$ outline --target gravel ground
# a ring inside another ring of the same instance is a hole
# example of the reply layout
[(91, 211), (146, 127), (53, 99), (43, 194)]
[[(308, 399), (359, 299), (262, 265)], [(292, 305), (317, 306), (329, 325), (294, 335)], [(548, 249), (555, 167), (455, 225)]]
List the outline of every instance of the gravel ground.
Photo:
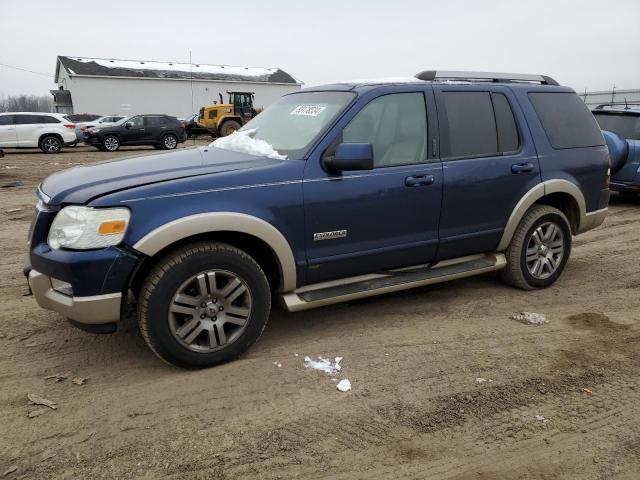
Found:
[[(640, 351), (640, 200), (614, 198), (605, 225), (576, 238), (569, 266), (557, 284), (543, 291), (525, 292), (509, 288), (489, 275), (293, 314), (276, 309), (262, 339), (238, 361), (205, 371), (182, 371), (163, 364), (144, 346), (134, 316), (125, 320), (116, 334), (100, 336), (80, 332), (55, 313), (39, 309), (27, 292), (21, 270), (26, 236), (35, 200), (34, 189), (45, 176), (70, 166), (138, 153), (153, 154), (155, 149), (133, 148), (110, 154), (79, 146), (56, 155), (10, 150), (0, 161), (0, 186), (20, 181), (20, 186), (0, 189), (0, 299), (0, 478), (57, 478), (296, 478), (565, 479), (640, 479)], [(335, 377), (304, 367), (304, 357), (344, 357)], [(510, 318), (517, 310), (545, 314), (548, 323), (528, 326)], [(37, 394), (58, 404), (56, 409), (31, 405), (26, 395)], [(350, 379), (352, 390), (340, 393), (334, 380)]]

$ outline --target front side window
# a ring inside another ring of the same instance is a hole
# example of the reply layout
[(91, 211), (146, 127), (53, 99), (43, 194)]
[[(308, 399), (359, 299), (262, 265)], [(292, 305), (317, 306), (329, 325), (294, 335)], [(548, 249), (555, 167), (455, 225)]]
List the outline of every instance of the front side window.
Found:
[(353, 99), (355, 94), (351, 92), (339, 91), (319, 91), (290, 94), (281, 98), (247, 123), (238, 132), (243, 133), (257, 140), (264, 140), (275, 150), (282, 155), (286, 155), (289, 159), (299, 159), (304, 157), (315, 141), (327, 127), (347, 106)]
[(0, 115), (0, 126), (12, 125), (14, 124), (13, 117), (15, 116), (11, 115)]
[(127, 123), (130, 123), (132, 127), (142, 127), (143, 125), (144, 117), (138, 116), (137, 116), (129, 119)]
[(640, 140), (640, 115), (635, 114), (615, 113), (593, 113), (601, 129), (613, 132), (626, 139)]
[(422, 93), (400, 93), (385, 95), (370, 102), (356, 115), (344, 129), (342, 133), (342, 143), (370, 143), (373, 149), (374, 167), (384, 167), (389, 166), (422, 163), (426, 160), (427, 150), (427, 130), (425, 100)]

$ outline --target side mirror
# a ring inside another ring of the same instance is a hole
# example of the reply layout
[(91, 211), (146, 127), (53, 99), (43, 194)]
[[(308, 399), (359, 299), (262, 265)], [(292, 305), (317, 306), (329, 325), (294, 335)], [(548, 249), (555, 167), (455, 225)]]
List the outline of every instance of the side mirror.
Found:
[(373, 169), (373, 151), (371, 143), (343, 143), (337, 146), (334, 156), (324, 159), (324, 165), (328, 170), (336, 172), (356, 170), (369, 170)]
[(132, 123), (129, 122), (125, 124), (125, 128), (128, 129), (130, 129), (132, 127)]

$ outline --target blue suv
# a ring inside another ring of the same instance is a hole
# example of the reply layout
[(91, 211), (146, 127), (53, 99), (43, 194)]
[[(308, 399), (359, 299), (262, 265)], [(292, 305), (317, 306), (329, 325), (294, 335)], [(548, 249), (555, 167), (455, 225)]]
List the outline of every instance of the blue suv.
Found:
[(596, 107), (592, 112), (604, 133), (609, 149), (612, 163), (611, 172), (611, 190), (624, 194), (640, 195), (640, 104), (635, 104), (604, 104)]
[(425, 71), (410, 79), (346, 82), (303, 90), (283, 97), (231, 136), (204, 147), (73, 168), (50, 176), (38, 188), (39, 203), (29, 236), (25, 273), (38, 304), (68, 317), (74, 325), (92, 332), (113, 332), (128, 302), (136, 303), (140, 329), (149, 347), (163, 360), (182, 367), (205, 367), (234, 359), (256, 341), (267, 324), (273, 298), (293, 312), (498, 270), (508, 284), (527, 290), (548, 287), (559, 278), (569, 258), (573, 236), (602, 224), (609, 201), (609, 152), (595, 118), (574, 91), (545, 76), (489, 73)]

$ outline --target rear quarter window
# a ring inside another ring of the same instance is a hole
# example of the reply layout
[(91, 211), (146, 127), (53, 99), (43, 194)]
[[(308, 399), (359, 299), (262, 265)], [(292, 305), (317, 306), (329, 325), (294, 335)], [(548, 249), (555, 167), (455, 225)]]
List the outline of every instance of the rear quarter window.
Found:
[(540, 120), (544, 130), (553, 148), (558, 149), (578, 148), (604, 145), (604, 139), (597, 122), (582, 100), (576, 94), (567, 92), (530, 92), (528, 96)]

